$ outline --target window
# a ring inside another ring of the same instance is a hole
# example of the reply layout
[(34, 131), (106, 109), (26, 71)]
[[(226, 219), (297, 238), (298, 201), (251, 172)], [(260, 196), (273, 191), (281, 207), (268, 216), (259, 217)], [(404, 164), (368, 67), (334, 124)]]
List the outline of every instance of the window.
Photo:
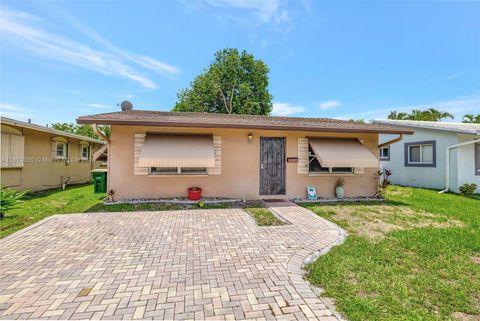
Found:
[(89, 154), (89, 146), (83, 145), (81, 147), (81, 159), (84, 160), (88, 160), (90, 155)]
[(150, 176), (151, 175), (207, 175), (207, 168), (201, 168), (173, 167), (164, 168), (160, 167), (151, 167), (149, 171)]
[(331, 169), (331, 173), (353, 173), (353, 168), (349, 167), (333, 167), (329, 169)]
[(66, 158), (67, 156), (67, 144), (63, 142), (56, 142), (55, 153), (56, 158)]
[(432, 145), (411, 145), (413, 146), (409, 146), (409, 163), (432, 163), (433, 161), (433, 149)]
[(379, 156), (380, 160), (387, 161), (391, 160), (390, 159), (390, 146), (386, 146), (379, 149)]
[(349, 167), (322, 167), (319, 162), (314, 153), (311, 147), (309, 145), (309, 173), (316, 174), (353, 174), (353, 168)]
[[(1, 133), (1, 168), (16, 168), (23, 167), (24, 163), (24, 136), (19, 135), (15, 134), (5, 133)], [(2, 124), (2, 126), (2, 131), (4, 128)]]
[(421, 142), (405, 143), (405, 166), (416, 167), (436, 167), (436, 141), (424, 141), (426, 142)]

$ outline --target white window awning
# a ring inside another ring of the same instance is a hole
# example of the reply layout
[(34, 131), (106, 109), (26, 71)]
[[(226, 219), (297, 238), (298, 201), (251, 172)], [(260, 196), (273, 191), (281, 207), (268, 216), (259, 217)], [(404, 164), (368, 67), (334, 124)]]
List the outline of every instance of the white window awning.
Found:
[(212, 135), (199, 135), (177, 134), (154, 134), (147, 133), (142, 150), (139, 156), (138, 165), (141, 167), (176, 167), (207, 168), (215, 166), (215, 156)]
[(379, 168), (379, 161), (375, 155), (366, 147), (356, 139), (326, 138), (309, 138), (308, 141), (314, 152), (317, 159), (322, 167), (345, 167), (368, 168)]

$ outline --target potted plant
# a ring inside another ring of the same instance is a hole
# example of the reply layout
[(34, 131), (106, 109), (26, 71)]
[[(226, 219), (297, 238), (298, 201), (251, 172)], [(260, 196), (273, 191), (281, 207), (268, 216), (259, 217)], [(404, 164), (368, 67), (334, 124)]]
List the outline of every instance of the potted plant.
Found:
[(337, 198), (343, 198), (344, 196), (344, 187), (343, 189), (344, 183), (344, 179), (340, 177), (337, 180), (336, 184), (335, 193)]
[(200, 199), (201, 197), (201, 195), (202, 189), (198, 187), (190, 187), (187, 189), (188, 193), (188, 199), (192, 201), (196, 201)]

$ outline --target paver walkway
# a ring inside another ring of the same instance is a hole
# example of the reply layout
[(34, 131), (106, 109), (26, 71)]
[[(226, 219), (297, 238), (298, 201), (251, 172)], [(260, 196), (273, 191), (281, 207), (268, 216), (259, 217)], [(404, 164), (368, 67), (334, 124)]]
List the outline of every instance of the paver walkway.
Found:
[(6, 319), (194, 319), (222, 320), (247, 319), (270, 320), (302, 320), (307, 319), (338, 320), (302, 278), (301, 264), (306, 257), (313, 252), (330, 245), (341, 237), (341, 231), (337, 226), (298, 206), (289, 203), (273, 205), (273, 209), (292, 224), (270, 227), (259, 227), (249, 215), (240, 209), (229, 209), (120, 213), (92, 213), (53, 216), (31, 227), (16, 233), (0, 241), (0, 317)]

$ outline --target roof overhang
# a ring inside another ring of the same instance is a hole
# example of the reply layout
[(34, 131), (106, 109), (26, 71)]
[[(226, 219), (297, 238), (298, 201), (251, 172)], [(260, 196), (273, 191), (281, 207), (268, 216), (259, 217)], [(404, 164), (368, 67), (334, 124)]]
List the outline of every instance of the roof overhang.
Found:
[(213, 128), (236, 129), (249, 129), (272, 130), (295, 131), (318, 132), (329, 132), (352, 133), (403, 134), (413, 134), (413, 130), (399, 128), (397, 129), (355, 129), (338, 127), (320, 127), (302, 126), (268, 125), (257, 125), (226, 123), (182, 122), (160, 121), (130, 120), (106, 119), (92, 119), (85, 117), (81, 117), (76, 119), (78, 124), (90, 124), (113, 125), (138, 126), (170, 127), (197, 128)]
[[(402, 128), (406, 128), (430, 130), (434, 130), (447, 132), (451, 132), (460, 134), (475, 135), (480, 136), (480, 130), (478, 129), (452, 128), (453, 127), (443, 127), (437, 126), (439, 127), (425, 125), (422, 121), (418, 121), (418, 125), (410, 122), (408, 123), (401, 123), (400, 121), (378, 120), (372, 120), (371, 122), (376, 124), (380, 124), (392, 126)], [(440, 123), (442, 122), (437, 122)]]
[(105, 142), (100, 140), (85, 136), (70, 133), (52, 128), (45, 127), (40, 125), (20, 121), (6, 117), (0, 116), (0, 123), (2, 124), (24, 128), (48, 133), (53, 134), (59, 136), (68, 137), (84, 141), (87, 141), (100, 144), (105, 144)]

